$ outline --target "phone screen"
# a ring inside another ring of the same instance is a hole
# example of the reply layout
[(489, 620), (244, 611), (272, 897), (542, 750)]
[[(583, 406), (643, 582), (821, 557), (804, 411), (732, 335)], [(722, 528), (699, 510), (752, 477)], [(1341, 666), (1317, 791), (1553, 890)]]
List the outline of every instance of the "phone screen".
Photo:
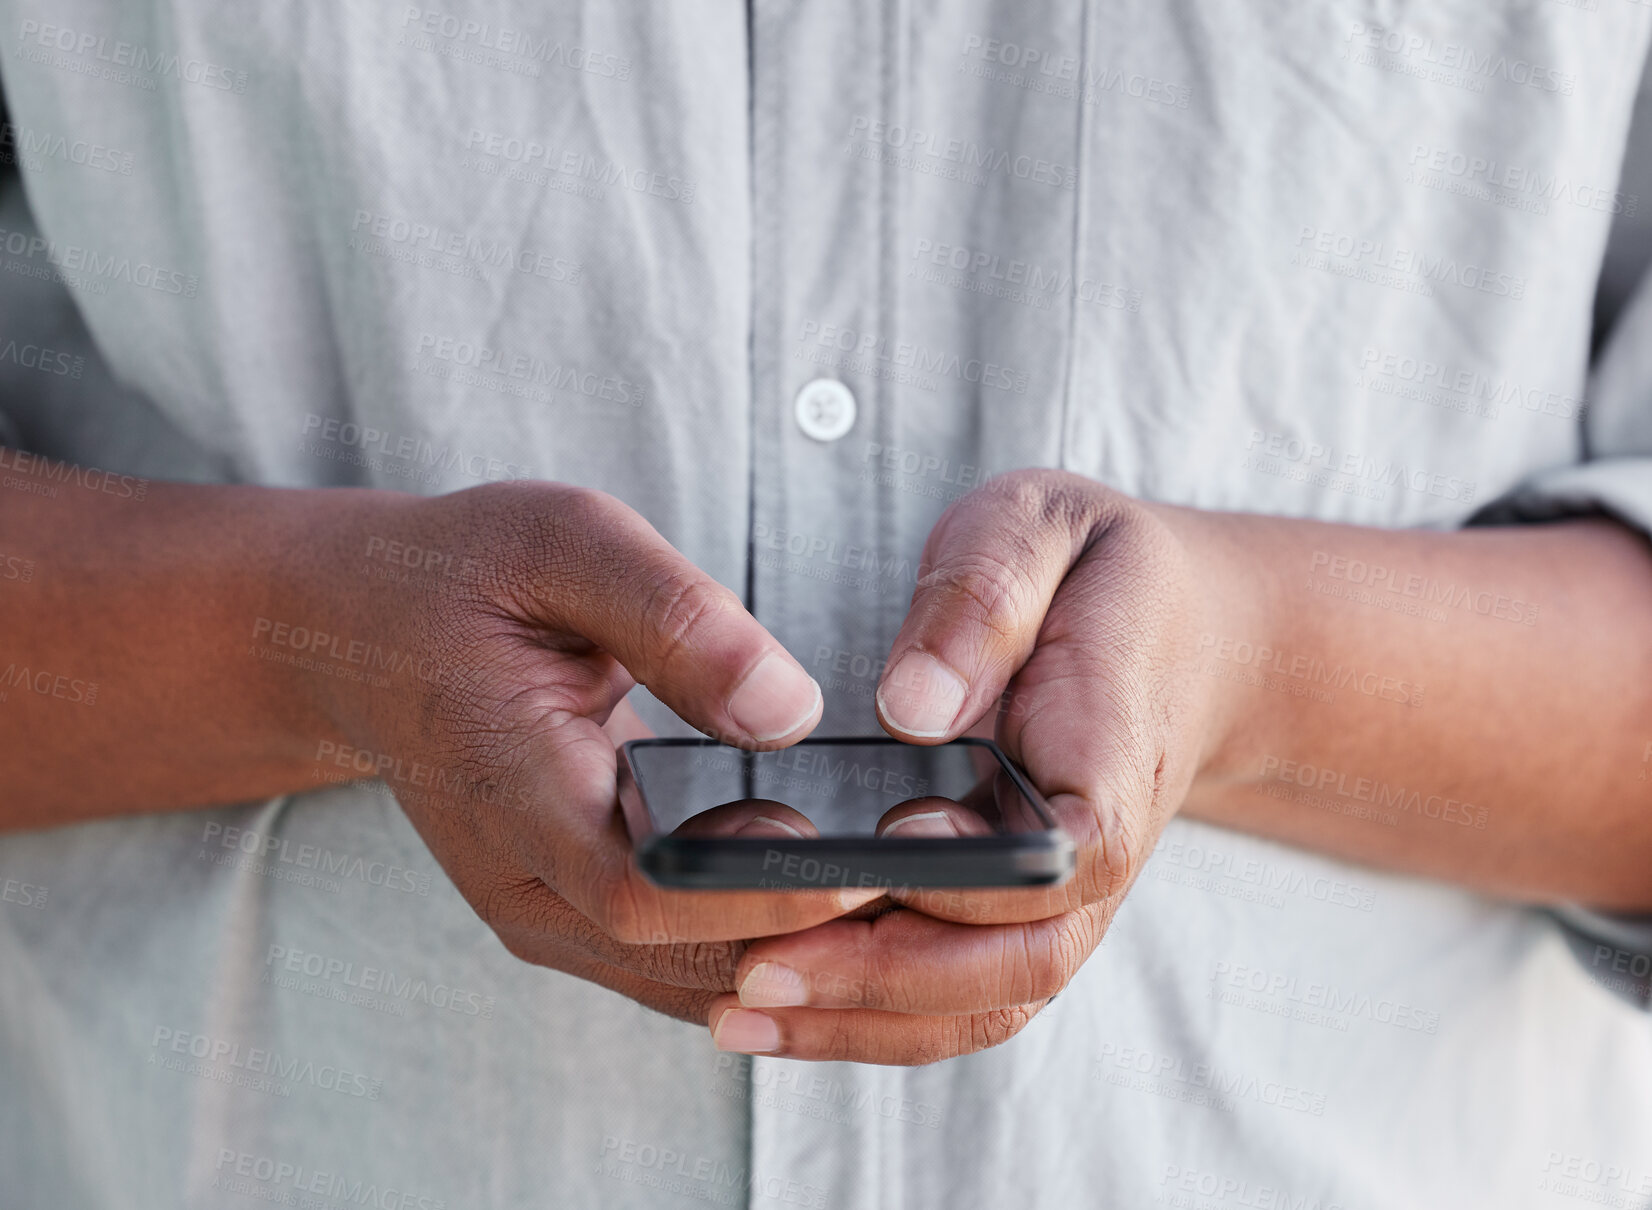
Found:
[(1048, 830), (1056, 826), (1024, 774), (989, 740), (963, 739), (936, 746), (918, 746), (880, 739), (807, 739), (787, 749), (755, 753), (698, 740), (649, 740), (625, 746), (651, 831), (682, 836), (837, 837), (906, 839), (981, 836)]

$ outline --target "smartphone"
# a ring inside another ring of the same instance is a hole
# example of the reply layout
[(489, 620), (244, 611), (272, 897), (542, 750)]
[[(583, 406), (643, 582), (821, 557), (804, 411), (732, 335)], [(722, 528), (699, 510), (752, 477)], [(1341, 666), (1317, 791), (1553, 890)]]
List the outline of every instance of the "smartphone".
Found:
[(619, 785), (621, 806), (643, 874), (662, 886), (699, 889), (790, 889), (832, 887), (1019, 887), (1062, 883), (1075, 869), (1075, 848), (1026, 774), (990, 740), (965, 738), (934, 746), (909, 745), (886, 737), (807, 739), (786, 749), (757, 753), (726, 746), (709, 739), (644, 739), (621, 745)]

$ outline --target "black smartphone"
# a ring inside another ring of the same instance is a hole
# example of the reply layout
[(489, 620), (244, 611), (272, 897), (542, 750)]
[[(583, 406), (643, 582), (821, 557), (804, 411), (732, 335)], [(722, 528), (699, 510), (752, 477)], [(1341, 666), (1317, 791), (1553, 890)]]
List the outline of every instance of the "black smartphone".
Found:
[(755, 753), (703, 739), (645, 739), (621, 745), (620, 800), (642, 872), (658, 885), (698, 889), (790, 889), (832, 887), (1017, 887), (1060, 883), (1073, 873), (1076, 851), (1027, 775), (990, 740), (966, 738), (935, 746), (908, 745), (886, 737), (808, 739), (781, 750)]

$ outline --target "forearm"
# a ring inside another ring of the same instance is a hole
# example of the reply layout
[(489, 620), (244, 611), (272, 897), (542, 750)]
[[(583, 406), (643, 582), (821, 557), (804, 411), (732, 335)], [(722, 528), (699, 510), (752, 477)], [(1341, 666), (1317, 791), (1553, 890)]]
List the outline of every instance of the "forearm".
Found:
[[(316, 785), (318, 743), (336, 738), (332, 707), (342, 679), (360, 675), (358, 665), (301, 650), (291, 637), (295, 627), (355, 640), (365, 587), (357, 558), (356, 583), (349, 581), (347, 551), (407, 499), (391, 493), (148, 484), (140, 498), (102, 493), (51, 473), (52, 464), (22, 456), (22, 476), (56, 488), (54, 495), (9, 491), (0, 496), (0, 551), (17, 575), (0, 580), (0, 776), (0, 829), (50, 826), (86, 818), (247, 800)], [(309, 669), (286, 661), (309, 655)]]
[(1195, 816), (1375, 865), (1427, 875), (1530, 901), (1574, 900), (1610, 908), (1652, 908), (1652, 786), (1646, 782), (1652, 722), (1652, 552), (1641, 537), (1607, 520), (1451, 532), (1401, 531), (1156, 507), (1208, 574), (1208, 632), (1200, 640), (1198, 675), (1212, 685), (1212, 724), (1199, 775), (1183, 809)]

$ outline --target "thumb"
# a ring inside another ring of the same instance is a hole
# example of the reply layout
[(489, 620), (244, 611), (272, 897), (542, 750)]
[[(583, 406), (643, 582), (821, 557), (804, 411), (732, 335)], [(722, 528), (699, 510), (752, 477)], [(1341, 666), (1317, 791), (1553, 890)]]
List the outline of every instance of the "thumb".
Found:
[(905, 621), (895, 640), (875, 698), (881, 724), (896, 738), (918, 743), (939, 743), (958, 737), (984, 716), (1035, 649), (1051, 603), (1064, 578), (1109, 519), (1107, 498), (1081, 477), (1050, 471), (1023, 471), (1000, 477), (957, 501), (939, 520), (926, 545), (921, 576)]
[(632, 509), (608, 494), (575, 489), (543, 536), (540, 562), (547, 574), (533, 592), (534, 620), (588, 640), (614, 657), (640, 683), (689, 723), (720, 741), (745, 747), (776, 747), (796, 740), (813, 728), (823, 711), (820, 686), (728, 589), (695, 566)]

